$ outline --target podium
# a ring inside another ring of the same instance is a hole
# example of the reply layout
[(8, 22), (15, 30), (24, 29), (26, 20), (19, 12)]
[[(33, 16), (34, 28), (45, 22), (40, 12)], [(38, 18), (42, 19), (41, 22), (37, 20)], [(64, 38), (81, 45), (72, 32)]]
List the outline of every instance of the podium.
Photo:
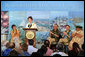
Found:
[(23, 29), (25, 32), (25, 43), (28, 43), (28, 40), (33, 39), (34, 41), (34, 45), (33, 45), (35, 48), (36, 44), (36, 31), (39, 31), (35, 28), (23, 28)]

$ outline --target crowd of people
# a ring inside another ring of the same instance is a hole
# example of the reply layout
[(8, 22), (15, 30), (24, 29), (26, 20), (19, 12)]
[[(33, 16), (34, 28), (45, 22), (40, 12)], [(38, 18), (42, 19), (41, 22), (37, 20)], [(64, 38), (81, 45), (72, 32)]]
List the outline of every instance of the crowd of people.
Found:
[(5, 46), (5, 49), (1, 51), (1, 55), (4, 56), (84, 56), (84, 33), (81, 26), (76, 26), (76, 29), (73, 33), (70, 29), (70, 26), (68, 25), (66, 25), (66, 30), (63, 32), (62, 32), (57, 28), (59, 28), (57, 24), (54, 24), (53, 28), (54, 29), (49, 32), (49, 36), (44, 42), (40, 49), (37, 48), (33, 46), (34, 44), (34, 40), (32, 39), (28, 40), (28, 44), (26, 43), (21, 44), (21, 40), (19, 38), (20, 35), (18, 30), (17, 30), (15, 25), (12, 26), (12, 30), (13, 29), (11, 32), (11, 37), (12, 37), (11, 41), (6, 43), (3, 47)]
[(57, 44), (54, 42), (52, 42), (51, 46), (49, 40), (45, 40), (43, 45), (42, 45), (40, 49), (35, 48), (33, 45), (34, 41), (32, 40), (27, 41), (29, 42), (29, 45), (28, 45), (25, 43), (24, 42), (21, 46), (21, 49), (17, 50), (15, 47), (15, 43), (11, 42), (7, 42), (6, 45), (6, 49), (1, 52), (1, 55), (4, 56), (84, 56), (84, 44), (82, 45), (82, 49), (80, 49), (79, 44), (75, 42), (74, 42), (72, 46), (73, 46), (73, 49), (72, 50), (68, 50), (67, 54), (65, 51), (65, 45), (63, 43), (59, 43)]

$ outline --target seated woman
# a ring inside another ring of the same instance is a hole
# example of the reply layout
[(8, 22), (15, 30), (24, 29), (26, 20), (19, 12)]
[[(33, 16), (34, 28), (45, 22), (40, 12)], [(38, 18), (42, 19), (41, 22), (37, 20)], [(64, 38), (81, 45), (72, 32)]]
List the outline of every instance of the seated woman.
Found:
[(20, 49), (20, 42), (21, 44), (20, 35), (20, 31), (16, 29), (16, 25), (12, 25), (11, 36), (11, 42), (14, 42), (15, 44), (15, 48)]
[(73, 48), (72, 45), (74, 42), (78, 43), (80, 47), (81, 49), (81, 47), (84, 42), (84, 33), (81, 26), (76, 26), (76, 31), (74, 31), (74, 33), (72, 35), (72, 39), (69, 44), (69, 49), (72, 49)]
[(58, 29), (58, 25), (56, 24), (54, 24), (53, 28), (54, 29), (50, 31), (49, 35), (50, 36), (46, 39), (50, 41), (50, 44), (55, 41), (58, 42), (61, 37), (60, 32)]
[(73, 49), (68, 51), (68, 55), (71, 56), (78, 56), (78, 54), (79, 54), (81, 50), (78, 44), (79, 43), (74, 42), (72, 46), (73, 46)]

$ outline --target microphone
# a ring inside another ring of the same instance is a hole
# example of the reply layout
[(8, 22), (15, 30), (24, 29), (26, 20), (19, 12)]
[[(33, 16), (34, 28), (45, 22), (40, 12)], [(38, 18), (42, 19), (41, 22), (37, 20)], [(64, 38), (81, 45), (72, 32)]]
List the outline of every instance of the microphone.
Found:
[(29, 24), (28, 27), (31, 28), (32, 26), (32, 24)]

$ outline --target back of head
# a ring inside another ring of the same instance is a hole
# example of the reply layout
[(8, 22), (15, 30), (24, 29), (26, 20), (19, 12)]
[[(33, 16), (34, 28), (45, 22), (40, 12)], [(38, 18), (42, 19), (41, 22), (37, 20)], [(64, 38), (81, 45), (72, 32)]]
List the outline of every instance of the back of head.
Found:
[(44, 45), (42, 45), (40, 49), (37, 51), (39, 55), (44, 56), (42, 55), (46, 54), (47, 50), (47, 47)]
[(10, 43), (9, 42), (6, 44), (6, 48), (9, 48), (10, 47)]
[(34, 43), (35, 42), (31, 39), (32, 40), (28, 40), (29, 44), (29, 45), (33, 45)]
[(22, 44), (22, 49), (23, 51), (27, 51), (28, 45), (25, 43)]
[(49, 41), (50, 40), (45, 40), (44, 42), (44, 46), (45, 44), (48, 48), (50, 43)]
[(9, 44), (9, 48), (15, 48), (15, 43), (11, 42)]
[(50, 45), (50, 49), (52, 49), (55, 53), (56, 51), (56, 47), (57, 43), (56, 42), (52, 42), (51, 47)]
[(76, 48), (80, 49), (79, 44), (75, 42), (73, 44), (73, 49), (78, 49)]
[(64, 49), (64, 44), (62, 43), (57, 43), (59, 44), (55, 47), (60, 51), (63, 51)]

